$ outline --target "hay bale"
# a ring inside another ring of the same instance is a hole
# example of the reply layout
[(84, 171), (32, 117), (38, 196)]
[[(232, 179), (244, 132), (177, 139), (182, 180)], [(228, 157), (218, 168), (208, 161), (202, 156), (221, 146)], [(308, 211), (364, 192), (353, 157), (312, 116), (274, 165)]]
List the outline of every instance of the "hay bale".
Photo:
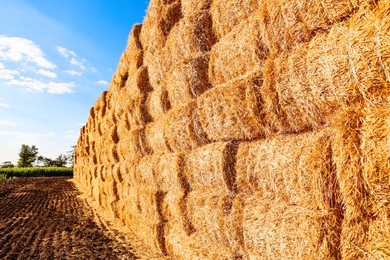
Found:
[(220, 258), (225, 259), (230, 259), (235, 255), (230, 246), (229, 240), (226, 233), (224, 231), (224, 223), (226, 215), (224, 204), (224, 201), (229, 198), (225, 196), (206, 196), (201, 193), (190, 192), (187, 203), (188, 207), (189, 217), (196, 231), (192, 236), (191, 247), (194, 252), (193, 255), (211, 259), (216, 259)]
[(171, 107), (168, 95), (168, 91), (166, 89), (165, 85), (162, 84), (155, 87), (153, 90), (148, 96), (145, 102), (146, 102), (146, 108), (148, 113), (153, 121), (156, 121), (164, 115)]
[(164, 83), (165, 78), (172, 66), (173, 62), (173, 61), (170, 60), (169, 55), (167, 48), (162, 48), (164, 49), (159, 50), (154, 53), (145, 53), (144, 58), (144, 65), (147, 67), (148, 71), (148, 75), (151, 87), (156, 88), (160, 85)]
[(264, 45), (259, 28), (259, 22), (256, 18), (242, 21), (237, 27), (224, 37), (216, 44), (212, 47), (210, 54), (210, 60), (209, 73), (210, 81), (214, 87), (226, 83), (252, 77), (257, 74), (261, 75), (261, 70), (268, 55), (268, 48)]
[(209, 142), (203, 135), (199, 135), (199, 126), (196, 120), (196, 103), (197, 102), (193, 101), (186, 104), (177, 107), (173, 109), (166, 114), (163, 119), (163, 128), (159, 130), (164, 132), (167, 144), (171, 151), (177, 152), (184, 151), (182, 152), (189, 151), (205, 144)]
[[(384, 25), (377, 26), (381, 20), (387, 19), (386, 13), (380, 10), (386, 9), (379, 7), (373, 11), (362, 10), (354, 15), (348, 22), (333, 26), (328, 34), (319, 34), (309, 43), (301, 45), (289, 52), (285, 52), (278, 57), (267, 63), (264, 75), (264, 86), (261, 91), (264, 102), (264, 112), (267, 123), (267, 132), (298, 132), (319, 127), (324, 124), (329, 123), (335, 112), (342, 107), (346, 107), (358, 101), (362, 97), (372, 102), (379, 98), (377, 93), (385, 91), (386, 73), (383, 72), (388, 65), (387, 57), (378, 54), (383, 52), (389, 45), (388, 27)], [(380, 44), (376, 47), (375, 27)]]
[(235, 175), (234, 169), (236, 148), (238, 144), (230, 142), (216, 142), (203, 146), (192, 151), (187, 155), (185, 157), (184, 174), (192, 190), (199, 192), (206, 192), (209, 194), (228, 194), (236, 192)]
[(390, 144), (390, 103), (386, 102), (381, 107), (367, 107), (364, 111), (364, 117), (361, 129), (361, 143), (362, 167), (363, 169), (362, 176), (367, 185), (369, 192), (369, 200), (373, 207), (374, 214), (378, 216), (386, 216), (388, 213), (390, 198)]
[(180, 63), (189, 61), (208, 52), (216, 41), (212, 27), (212, 21), (210, 13), (207, 11), (203, 11), (184, 18), (174, 26), (167, 40), (166, 45), (167, 53), (169, 54), (169, 58), (174, 65)]
[(236, 179), (238, 191), (251, 196), (256, 194), (277, 200), (284, 200), (290, 203), (304, 206), (309, 208), (330, 209), (336, 209), (341, 212), (342, 199), (340, 193), (340, 189), (336, 180), (336, 171), (332, 159), (332, 151), (333, 133), (328, 129), (313, 133), (304, 133), (297, 135), (278, 136), (271, 139), (240, 143), (237, 154), (236, 171)]
[(212, 2), (212, 0), (184, 0), (186, 1), (182, 1), (181, 5), (182, 11), (184, 17), (190, 16), (194, 14), (205, 10), (209, 10)]
[(331, 211), (323, 210), (310, 209), (297, 205), (291, 204), (282, 200), (275, 200), (264, 197), (253, 196), (245, 199), (245, 206), (243, 216), (243, 232), (246, 252), (250, 260), (251, 259), (340, 259), (340, 225), (341, 219)]
[(246, 140), (258, 137), (263, 134), (262, 124), (259, 115), (259, 106), (261, 106), (261, 102), (258, 98), (256, 93), (257, 89), (261, 87), (261, 82), (256, 79), (251, 79), (246, 82), (242, 82), (238, 85), (234, 84), (230, 86), (223, 86), (210, 89), (201, 95), (197, 100), (198, 109), (197, 116), (202, 128), (207, 136), (209, 140), (215, 141), (230, 140)]
[(390, 222), (388, 216), (384, 216), (374, 220), (370, 224), (368, 234), (368, 242), (365, 244), (364, 251), (367, 259), (388, 259), (390, 256)]
[(324, 1), (282, 0), (269, 2), (265, 1), (259, 2), (259, 7), (255, 14), (259, 19), (260, 30), (263, 34), (263, 38), (268, 48), (276, 52), (286, 51), (299, 44), (310, 41), (317, 32), (326, 31), (334, 24), (348, 18), (355, 13), (358, 8), (363, 9), (373, 4), (373, 0), (353, 1), (346, 0), (338, 1), (332, 1), (328, 0)]
[(167, 137), (164, 130), (165, 124), (164, 120), (160, 118), (160, 120), (151, 123), (146, 126), (145, 131), (145, 141), (142, 145), (146, 148), (145, 150), (147, 154), (151, 153), (156, 154), (162, 154), (171, 152), (172, 150), (168, 142)]
[(188, 102), (189, 99), (193, 99), (198, 97), (205, 91), (211, 87), (208, 77), (209, 58), (208, 54), (197, 57), (191, 61), (179, 64), (172, 68), (171, 72), (167, 75), (166, 80), (166, 85), (168, 93), (169, 100), (172, 107), (173, 108)]
[(357, 107), (346, 110), (340, 113), (336, 119), (335, 132), (334, 159), (337, 171), (337, 179), (339, 183), (341, 193), (343, 197), (343, 201), (345, 213), (342, 225), (342, 238), (341, 242), (342, 256), (345, 259), (357, 259), (365, 257), (365, 253), (361, 250), (367, 241), (367, 232), (369, 225), (372, 210), (369, 201), (369, 191), (366, 183), (363, 177), (363, 171), (361, 163), (362, 153), (360, 146), (360, 130), (363, 118), (361, 107)]
[(142, 147), (140, 147), (140, 131), (136, 130), (137, 131), (131, 131), (126, 134), (126, 136), (120, 139), (117, 145), (117, 150), (120, 161), (125, 161), (127, 160), (132, 162), (136, 162), (143, 156)]
[(179, 0), (168, 1), (162, 0), (154, 0), (150, 2), (143, 24), (140, 36), (140, 41), (142, 44), (144, 50), (150, 53), (154, 53), (160, 49), (164, 47), (166, 39), (170, 32), (173, 26), (180, 20), (182, 16), (181, 11), (181, 5)]
[(247, 20), (252, 13), (258, 8), (258, 0), (236, 0), (232, 1), (220, 0), (214, 0), (211, 5), (210, 11), (212, 15), (212, 19), (213, 29), (218, 39), (221, 39), (225, 35), (231, 31), (234, 27), (244, 20)]

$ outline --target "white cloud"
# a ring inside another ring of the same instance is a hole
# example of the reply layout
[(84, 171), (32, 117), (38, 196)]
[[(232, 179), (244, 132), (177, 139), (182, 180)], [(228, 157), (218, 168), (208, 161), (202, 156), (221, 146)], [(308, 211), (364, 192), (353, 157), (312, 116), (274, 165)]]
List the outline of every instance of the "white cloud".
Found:
[(96, 82), (97, 84), (102, 85), (109, 85), (109, 82), (108, 82), (104, 80), (100, 80)]
[(19, 72), (15, 70), (1, 69), (0, 67), (0, 79), (6, 80), (10, 80), (14, 79), (16, 75), (19, 75)]
[(28, 77), (21, 76), (18, 80), (12, 80), (7, 83), (10, 85), (17, 86), (26, 88), (27, 90), (34, 91), (42, 91), (46, 90), (48, 93), (55, 94), (59, 94), (72, 93), (73, 91), (73, 87), (75, 87), (75, 83), (73, 82), (66, 83), (56, 82), (45, 82)]
[(73, 51), (71, 51), (65, 48), (60, 46), (56, 46), (57, 51), (61, 54), (60, 55), (66, 58), (71, 57), (69, 56), (75, 57), (79, 56)]
[(71, 70), (67, 70), (62, 72), (64, 73), (75, 76), (81, 76), (82, 74), (82, 73), (77, 71)]
[(0, 102), (0, 108), (9, 108), (10, 106), (8, 104)]
[(53, 72), (46, 70), (41, 69), (37, 72), (40, 74), (47, 77), (52, 78), (57, 78), (57, 74)]
[(84, 61), (80, 61), (73, 57), (72, 59), (71, 57), (70, 63), (74, 65), (79, 67), (80, 69), (85, 70), (86, 68), (84, 64), (83, 65)]
[(0, 34), (0, 59), (3, 60), (17, 62), (29, 62), (34, 63), (40, 67), (45, 68), (49, 68), (51, 69), (56, 68), (56, 65), (51, 62), (44, 57), (45, 56), (41, 49), (32, 41), (28, 39), (17, 37), (8, 37)]
[(65, 139), (77, 140), (78, 136), (79, 136), (77, 132), (72, 130), (68, 130), (70, 131), (66, 131), (65, 135)]
[(98, 69), (94, 67), (91, 67), (90, 69), (92, 73), (94, 73), (98, 72)]
[(16, 122), (8, 120), (0, 120), (0, 125), (3, 126), (9, 127), (13, 126), (17, 126)]

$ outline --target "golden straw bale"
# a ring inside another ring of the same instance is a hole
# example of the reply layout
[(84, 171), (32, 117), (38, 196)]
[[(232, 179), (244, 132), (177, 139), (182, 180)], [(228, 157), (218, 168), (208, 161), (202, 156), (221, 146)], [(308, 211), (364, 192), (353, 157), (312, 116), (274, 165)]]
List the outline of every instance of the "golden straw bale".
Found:
[(225, 211), (224, 202), (227, 196), (209, 196), (202, 193), (190, 192), (187, 203), (189, 216), (192, 224), (194, 225), (195, 233), (191, 235), (192, 241), (191, 245), (194, 252), (202, 255), (208, 259), (230, 259), (235, 255), (230, 246), (229, 239), (224, 231)]
[(369, 192), (368, 187), (363, 177), (363, 171), (361, 163), (362, 153), (359, 145), (361, 141), (360, 134), (360, 129), (362, 125), (363, 117), (361, 107), (357, 106), (356, 107), (343, 110), (335, 119), (335, 123), (334, 159), (337, 171), (337, 181), (339, 182), (340, 192), (343, 197), (344, 210), (345, 210), (342, 228), (341, 250), (343, 259), (360, 259), (365, 257), (365, 253), (361, 249), (367, 241), (367, 233), (372, 211), (369, 199)]
[(357, 9), (363, 9), (373, 4), (374, 0), (363, 0), (358, 2), (349, 0), (335, 1), (328, 0), (322, 1), (286, 0), (280, 1), (261, 1), (255, 15), (260, 19), (260, 29), (263, 33), (263, 38), (267, 46), (272, 50), (277, 52), (290, 50), (293, 47), (300, 43), (308, 42), (318, 31), (326, 31), (334, 24), (348, 18), (355, 13)]
[(336, 172), (332, 160), (332, 151), (333, 133), (328, 129), (313, 133), (302, 133), (298, 135), (290, 135), (278, 136), (271, 139), (240, 143), (237, 154), (236, 175), (237, 189), (245, 194), (250, 195), (257, 194), (278, 200), (282, 199), (290, 203), (304, 206), (309, 208), (332, 209), (337, 209), (341, 211), (341, 197), (338, 185), (336, 181)]
[(184, 174), (192, 190), (200, 192), (206, 192), (210, 194), (228, 194), (236, 191), (235, 181), (234, 164), (235, 162), (236, 144), (231, 142), (216, 142), (201, 147), (194, 150), (185, 156)]
[(117, 150), (120, 161), (124, 160), (128, 160), (134, 162), (136, 162), (143, 156), (142, 149), (139, 142), (140, 138), (140, 131), (135, 130), (137, 131), (131, 131), (126, 134), (126, 136), (120, 139), (117, 145)]
[(259, 74), (268, 55), (268, 48), (264, 45), (259, 28), (259, 19), (251, 19), (242, 21), (235, 29), (224, 37), (216, 44), (212, 47), (210, 54), (210, 60), (209, 73), (210, 81), (214, 87), (220, 84), (247, 78)]
[(258, 0), (235, 0), (231, 1), (221, 0), (214, 0), (211, 5), (210, 11), (212, 15), (212, 20), (213, 28), (215, 32), (218, 39), (220, 39), (229, 32), (237, 25), (243, 20), (247, 20), (250, 15), (257, 9), (258, 5)]
[(164, 130), (165, 125), (165, 121), (162, 119), (159, 120), (151, 123), (146, 126), (145, 131), (145, 141), (142, 145), (147, 148), (146, 149), (147, 153), (160, 154), (171, 152), (171, 149), (169, 145), (167, 137)]
[(374, 220), (370, 224), (368, 234), (368, 241), (365, 245), (363, 249), (364, 250), (366, 259), (390, 259), (390, 223), (389, 216), (384, 216)]
[(196, 129), (200, 127), (196, 121), (196, 101), (191, 101), (186, 104), (177, 107), (168, 112), (162, 119), (163, 120), (164, 128), (159, 131), (163, 131), (168, 145), (171, 151), (177, 152), (182, 151), (189, 151), (195, 148), (203, 145), (209, 142), (203, 135), (199, 135), (199, 131)]
[(264, 197), (253, 196), (246, 199), (243, 220), (243, 232), (246, 252), (250, 259), (341, 259), (340, 252), (340, 224), (341, 219), (331, 211), (326, 210), (310, 209), (294, 204), (288, 203), (282, 200), (275, 200)]
[(208, 77), (209, 59), (209, 55), (205, 54), (198, 57), (191, 61), (179, 64), (172, 68), (172, 69), (166, 78), (166, 85), (168, 93), (169, 100), (172, 107), (173, 108), (182, 104), (186, 103), (189, 99), (193, 99), (199, 96), (205, 91), (211, 87)]
[(375, 107), (367, 107), (364, 111), (364, 117), (361, 129), (361, 143), (363, 175), (363, 179), (367, 184), (369, 192), (369, 199), (372, 204), (375, 215), (389, 215), (390, 189), (390, 123), (390, 103), (389, 100), (381, 106)]
[(194, 257), (195, 253), (191, 246), (192, 242), (192, 237), (186, 233), (181, 225), (169, 222), (168, 221), (165, 231), (166, 246), (168, 254), (175, 259), (179, 259), (184, 260), (189, 258), (187, 257), (193, 257), (190, 259), (203, 259)]
[(147, 102), (146, 107), (147, 111), (151, 117), (152, 121), (156, 121), (164, 115), (171, 107), (170, 100), (169, 102), (168, 92), (166, 89), (165, 84), (161, 84), (161, 85), (156, 86), (153, 90), (148, 96), (146, 101), (144, 102)]
[(258, 97), (257, 93), (257, 89), (261, 87), (261, 81), (256, 79), (252, 79), (241, 83), (213, 88), (203, 93), (197, 100), (198, 109), (197, 116), (202, 128), (209, 139), (215, 141), (238, 139), (243, 140), (252, 139), (260, 136), (264, 133), (262, 128), (263, 124), (260, 120), (259, 106), (261, 106), (261, 102)]
[(152, 88), (156, 88), (161, 84), (163, 84), (163, 82), (167, 74), (171, 68), (173, 63), (173, 62), (169, 57), (169, 53), (167, 52), (167, 48), (162, 48), (164, 49), (159, 50), (154, 53), (145, 53), (144, 58), (144, 64), (147, 68), (148, 72), (149, 81)]
[(201, 11), (210, 9), (210, 6), (212, 2), (212, 0), (185, 0), (181, 2), (181, 7), (183, 15), (184, 16), (190, 16)]
[(181, 18), (181, 5), (179, 0), (168, 1), (162, 0), (154, 0), (149, 3), (148, 9), (144, 20), (140, 36), (140, 40), (142, 44), (144, 50), (150, 53), (154, 53), (158, 50), (164, 47), (165, 42), (166, 38), (169, 34), (172, 28)]
[(207, 11), (203, 11), (184, 18), (173, 27), (166, 43), (166, 50), (169, 54), (169, 58), (173, 64), (177, 64), (191, 60), (209, 51), (216, 40), (213, 32), (211, 14)]
[[(266, 62), (266, 67), (264, 73), (264, 86), (261, 90), (264, 106), (265, 121), (267, 122), (267, 133), (274, 131), (281, 133), (302, 131), (308, 129), (317, 128), (326, 123), (330, 122), (335, 112), (342, 107), (346, 107), (358, 101), (361, 96), (370, 102), (377, 102), (382, 93), (388, 93), (389, 85), (386, 81), (386, 71), (388, 60), (385, 49), (389, 44), (388, 28), (384, 25), (378, 26), (377, 33), (380, 44), (378, 48), (375, 38), (375, 24), (387, 19), (386, 13), (377, 8), (373, 11), (362, 10), (357, 13), (347, 23), (343, 23), (333, 26), (329, 33), (317, 34), (310, 43), (300, 45), (289, 52), (282, 53), (278, 57)], [(365, 14), (364, 18), (360, 19)]]

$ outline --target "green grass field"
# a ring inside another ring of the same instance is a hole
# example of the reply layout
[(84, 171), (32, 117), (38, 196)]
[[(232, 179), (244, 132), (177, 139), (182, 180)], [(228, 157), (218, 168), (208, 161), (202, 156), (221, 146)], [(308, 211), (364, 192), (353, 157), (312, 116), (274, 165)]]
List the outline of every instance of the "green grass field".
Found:
[(44, 177), (65, 176), (73, 176), (73, 168), (67, 167), (34, 167), (30, 168), (0, 168), (0, 179), (7, 179), (17, 177)]

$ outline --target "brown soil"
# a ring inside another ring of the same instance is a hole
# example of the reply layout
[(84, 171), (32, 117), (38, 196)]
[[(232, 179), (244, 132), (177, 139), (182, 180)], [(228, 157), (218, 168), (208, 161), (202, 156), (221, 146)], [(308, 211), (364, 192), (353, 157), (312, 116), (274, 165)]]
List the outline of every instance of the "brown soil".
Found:
[(130, 246), (122, 242), (114, 236), (120, 237), (119, 233), (115, 231), (115, 236), (109, 235), (114, 232), (94, 221), (96, 217), (85, 201), (77, 197), (79, 193), (69, 178), (58, 177), (54, 178), (21, 178), (10, 180), (0, 181), (0, 259), (136, 259), (131, 250)]

